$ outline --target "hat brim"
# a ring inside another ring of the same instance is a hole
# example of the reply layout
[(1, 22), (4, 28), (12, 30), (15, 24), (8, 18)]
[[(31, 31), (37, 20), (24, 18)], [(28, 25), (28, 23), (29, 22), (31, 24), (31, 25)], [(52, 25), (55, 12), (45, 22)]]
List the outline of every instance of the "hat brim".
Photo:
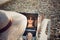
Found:
[(7, 39), (10, 40), (10, 39), (15, 40), (19, 37), (17, 36), (22, 36), (26, 28), (27, 22), (27, 18), (23, 15), (16, 12), (8, 11), (0, 10), (0, 11), (4, 12), (9, 19), (12, 18), (12, 24), (10, 28), (5, 32), (2, 34), (6, 36), (7, 35), (8, 35)]

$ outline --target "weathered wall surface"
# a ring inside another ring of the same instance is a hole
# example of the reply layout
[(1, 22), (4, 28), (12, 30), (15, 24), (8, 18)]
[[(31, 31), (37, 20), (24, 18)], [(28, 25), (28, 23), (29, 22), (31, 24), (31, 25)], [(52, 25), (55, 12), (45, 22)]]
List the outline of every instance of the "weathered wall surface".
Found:
[(8, 10), (16, 11), (21, 12), (32, 12), (32, 11), (45, 13), (55, 13), (52, 11), (56, 11), (56, 8), (54, 8), (53, 4), (57, 6), (56, 4), (55, 0), (54, 1), (55, 3), (51, 2), (53, 0), (12, 0), (11, 2), (3, 6), (3, 9)]
[[(60, 18), (59, 20), (60, 16), (60, 0), (13, 0), (9, 3), (1, 6), (0, 9), (8, 10), (12, 11), (23, 12), (31, 12), (42, 13), (46, 14), (47, 18), (50, 18), (52, 20), (52, 24), (51, 28), (52, 26), (51, 30), (52, 28), (51, 33), (54, 34), (54, 29), (57, 28), (56, 31), (57, 33), (58, 26), (60, 31), (60, 26), (59, 28), (60, 24)], [(53, 39), (54, 37), (50, 40), (55, 40)]]

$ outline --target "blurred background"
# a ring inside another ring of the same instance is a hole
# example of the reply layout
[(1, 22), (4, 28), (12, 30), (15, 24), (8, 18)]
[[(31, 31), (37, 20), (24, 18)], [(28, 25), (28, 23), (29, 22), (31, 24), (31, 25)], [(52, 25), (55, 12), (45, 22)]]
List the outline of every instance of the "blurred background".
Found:
[(60, 0), (7, 0), (6, 2), (1, 0), (0, 1), (0, 9), (2, 10), (6, 10), (20, 12), (32, 12), (39, 13), (39, 14), (43, 13), (47, 16), (45, 17), (52, 20), (52, 21), (51, 24), (52, 22), (51, 28), (50, 32), (51, 30), (51, 35), (49, 40), (60, 40)]

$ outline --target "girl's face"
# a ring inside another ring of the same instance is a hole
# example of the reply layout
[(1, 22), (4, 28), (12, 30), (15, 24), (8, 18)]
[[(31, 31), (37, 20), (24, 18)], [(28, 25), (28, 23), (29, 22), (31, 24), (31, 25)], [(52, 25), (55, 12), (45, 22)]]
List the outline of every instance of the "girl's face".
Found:
[(31, 16), (28, 20), (28, 24), (33, 24), (33, 23), (34, 19), (33, 21)]

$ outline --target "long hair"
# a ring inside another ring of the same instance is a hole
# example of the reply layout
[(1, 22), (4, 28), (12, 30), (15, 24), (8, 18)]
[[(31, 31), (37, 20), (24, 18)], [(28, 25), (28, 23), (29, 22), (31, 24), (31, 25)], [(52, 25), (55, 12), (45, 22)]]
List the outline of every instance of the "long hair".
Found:
[[(37, 18), (35, 16), (28, 16), (27, 19), (28, 21), (30, 18), (31, 17), (31, 20), (33, 20), (33, 24), (32, 24), (35, 28), (37, 25)], [(28, 27), (28, 22), (27, 25)]]

